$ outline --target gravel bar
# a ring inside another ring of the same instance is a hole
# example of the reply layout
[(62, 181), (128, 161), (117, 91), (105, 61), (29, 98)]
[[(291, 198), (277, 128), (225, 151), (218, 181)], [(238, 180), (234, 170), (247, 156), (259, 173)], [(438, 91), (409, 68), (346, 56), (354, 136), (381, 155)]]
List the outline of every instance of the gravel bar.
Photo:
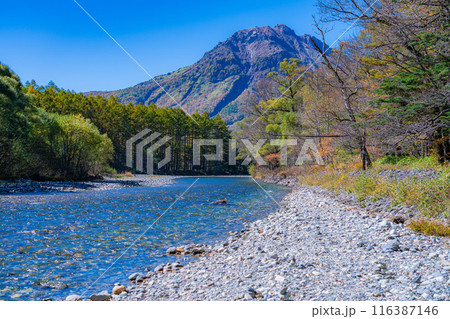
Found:
[(102, 293), (114, 300), (450, 300), (450, 256), (448, 240), (415, 233), (401, 224), (392, 223), (392, 218), (385, 218), (378, 214), (344, 204), (324, 190), (321, 194), (317, 188), (298, 186), (280, 203), (281, 208), (266, 218), (245, 226), (241, 232), (231, 234), (227, 241), (215, 247), (208, 254), (184, 265), (182, 255), (176, 265), (160, 265), (153, 271), (131, 276), (132, 281), (126, 287), (117, 285), (116, 291), (121, 294), (113, 295), (106, 291)]

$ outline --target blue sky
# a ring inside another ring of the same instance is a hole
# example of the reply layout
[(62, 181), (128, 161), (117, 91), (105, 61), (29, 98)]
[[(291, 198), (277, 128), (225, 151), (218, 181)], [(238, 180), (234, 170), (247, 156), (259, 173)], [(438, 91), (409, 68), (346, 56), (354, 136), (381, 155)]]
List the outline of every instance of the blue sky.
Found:
[[(317, 13), (313, 0), (309, 1), (270, 0), (185, 1), (145, 1), (131, 0), (123, 1), (111, 0), (107, 1), (77, 0), (152, 76), (163, 74), (191, 64), (199, 60), (205, 52), (211, 49), (219, 42), (225, 40), (236, 31), (257, 26), (274, 26), (281, 23), (291, 27), (298, 34), (313, 34), (312, 15)], [(46, 84), (51, 80), (61, 87), (79, 92), (94, 90), (110, 90), (128, 87), (150, 79), (72, 0), (37, 1), (6, 1), (2, 3), (2, 17), (0, 21), (0, 62), (8, 65), (21, 77), (22, 83), (34, 79), (40, 84)], [(330, 32), (328, 43), (334, 41), (345, 28), (341, 27)]]

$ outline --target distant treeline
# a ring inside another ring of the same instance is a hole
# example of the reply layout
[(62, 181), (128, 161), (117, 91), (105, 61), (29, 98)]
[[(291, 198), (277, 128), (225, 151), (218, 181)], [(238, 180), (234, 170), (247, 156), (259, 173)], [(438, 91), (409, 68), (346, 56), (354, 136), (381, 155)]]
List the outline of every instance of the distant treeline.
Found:
[[(223, 120), (218, 116), (210, 118), (208, 114), (193, 114), (192, 118), (180, 109), (171, 109), (159, 108), (153, 104), (147, 106), (140, 104), (136, 105), (119, 103), (115, 97), (87, 96), (61, 89), (52, 83), (44, 87), (37, 85), (34, 81), (23, 86), (18, 77), (6, 65), (0, 65), (0, 178), (15, 178), (22, 177), (38, 179), (84, 179), (99, 175), (110, 167), (118, 171), (132, 170), (126, 164), (126, 141), (145, 128), (171, 138), (167, 143), (171, 148), (171, 161), (155, 172), (163, 174), (191, 173), (214, 174), (230, 174), (237, 173), (239, 168), (229, 166), (224, 162), (201, 161), (200, 165), (193, 166), (192, 155), (192, 144), (193, 138), (205, 139), (209, 138), (223, 139), (225, 153), (227, 152), (230, 133)], [(155, 159), (164, 158), (166, 146), (155, 152)], [(214, 147), (202, 147), (202, 153), (215, 152)]]

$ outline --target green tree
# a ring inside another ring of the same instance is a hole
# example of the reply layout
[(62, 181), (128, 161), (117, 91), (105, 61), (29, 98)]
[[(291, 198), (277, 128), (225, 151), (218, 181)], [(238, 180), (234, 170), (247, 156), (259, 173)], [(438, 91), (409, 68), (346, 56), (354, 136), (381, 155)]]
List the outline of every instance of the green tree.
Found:
[(107, 167), (113, 152), (113, 147), (109, 138), (104, 134), (100, 134), (98, 130), (90, 121), (85, 119), (78, 115), (68, 115), (48, 114), (48, 112), (45, 116), (47, 124), (47, 137), (45, 140), (48, 144), (48, 149), (52, 155), (52, 161), (63, 179), (84, 179), (97, 176)]
[(10, 70), (7, 66), (0, 64), (0, 177), (16, 177), (23, 173), (26, 168), (25, 162), (29, 158), (25, 143), (31, 131), (31, 126), (29, 120), (30, 115), (34, 110), (31, 95), (24, 93), (22, 89), (22, 85), (18, 76)]

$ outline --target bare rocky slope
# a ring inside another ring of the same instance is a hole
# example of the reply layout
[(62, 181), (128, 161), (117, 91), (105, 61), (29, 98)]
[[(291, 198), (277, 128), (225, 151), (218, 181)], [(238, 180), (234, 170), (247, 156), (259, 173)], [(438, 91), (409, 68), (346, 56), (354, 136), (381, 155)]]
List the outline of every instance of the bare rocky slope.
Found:
[[(218, 114), (230, 124), (243, 118), (243, 114), (239, 107), (246, 102), (257, 81), (266, 77), (268, 72), (278, 69), (279, 63), (286, 58), (298, 58), (305, 64), (311, 63), (317, 56), (309, 35), (296, 35), (294, 31), (281, 23), (273, 28), (267, 26), (238, 31), (225, 41), (220, 43), (210, 51), (206, 52), (200, 60), (192, 65), (165, 75), (157, 76), (156, 80), (182, 107), (186, 111), (190, 113), (197, 111), (201, 113), (205, 111), (212, 115)], [(108, 97), (112, 95), (117, 96), (122, 103), (142, 103), (146, 105), (152, 103), (164, 107), (177, 107), (177, 105), (154, 81), (150, 80), (131, 87), (115, 91), (95, 91), (86, 93)], [(321, 42), (314, 38), (319, 44)]]

